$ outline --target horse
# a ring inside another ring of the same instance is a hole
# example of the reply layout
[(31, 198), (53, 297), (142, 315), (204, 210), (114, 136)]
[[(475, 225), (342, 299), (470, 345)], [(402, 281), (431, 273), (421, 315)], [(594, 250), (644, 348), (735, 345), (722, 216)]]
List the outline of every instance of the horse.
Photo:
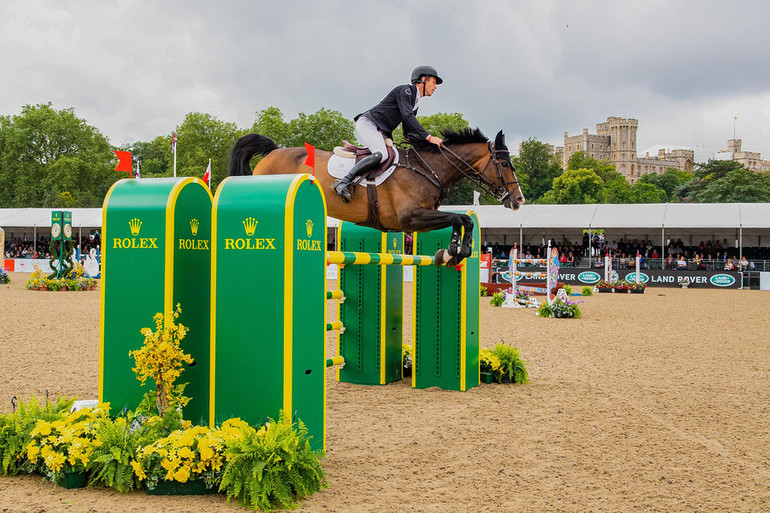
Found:
[[(477, 128), (442, 132), (443, 142), (440, 146), (416, 139), (410, 139), (411, 146), (398, 148), (399, 162), (392, 175), (376, 188), (376, 195), (371, 202), (364, 187), (356, 187), (351, 203), (345, 203), (331, 187), (335, 179), (328, 174), (326, 165), (332, 153), (320, 150), (315, 153), (316, 176), (326, 197), (328, 215), (346, 221), (387, 231), (422, 232), (451, 226), (453, 230), (448, 249), (438, 251), (435, 256), (436, 265), (456, 266), (471, 254), (473, 221), (468, 215), (439, 211), (439, 207), (453, 185), (462, 179), (469, 178), (508, 208), (516, 210), (525, 202), (502, 131), (497, 133), (494, 144)], [(248, 134), (237, 140), (231, 153), (228, 176), (288, 174), (306, 173), (306, 148), (279, 148), (270, 138), (257, 134)], [(252, 171), (249, 161), (256, 155), (264, 156)], [(370, 210), (371, 205), (376, 209), (373, 214)]]

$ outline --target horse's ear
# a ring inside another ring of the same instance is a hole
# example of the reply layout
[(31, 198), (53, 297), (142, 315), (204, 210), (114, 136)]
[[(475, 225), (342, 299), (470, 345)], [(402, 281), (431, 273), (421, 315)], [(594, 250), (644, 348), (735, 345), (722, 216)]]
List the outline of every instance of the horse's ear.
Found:
[(499, 148), (505, 146), (505, 138), (504, 134), (502, 130), (500, 130), (497, 134), (495, 138), (495, 147)]

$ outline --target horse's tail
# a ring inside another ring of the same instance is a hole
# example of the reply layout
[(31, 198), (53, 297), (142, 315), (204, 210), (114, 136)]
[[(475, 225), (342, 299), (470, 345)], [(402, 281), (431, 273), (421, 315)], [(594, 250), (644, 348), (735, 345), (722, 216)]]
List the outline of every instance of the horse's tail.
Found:
[(228, 174), (230, 176), (247, 176), (252, 174), (252, 169), (250, 165), (250, 159), (256, 155), (266, 155), (279, 147), (270, 138), (257, 134), (247, 134), (237, 140), (231, 152)]

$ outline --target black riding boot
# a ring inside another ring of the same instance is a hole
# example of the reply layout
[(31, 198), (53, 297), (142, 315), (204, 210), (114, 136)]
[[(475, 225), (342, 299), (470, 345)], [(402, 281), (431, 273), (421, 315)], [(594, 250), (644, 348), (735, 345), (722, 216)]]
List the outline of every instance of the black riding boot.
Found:
[(371, 155), (363, 159), (356, 164), (346, 176), (335, 181), (332, 187), (335, 191), (343, 200), (346, 203), (350, 202), (356, 186), (353, 183), (358, 177), (380, 165), (382, 157), (381, 152), (376, 152)]

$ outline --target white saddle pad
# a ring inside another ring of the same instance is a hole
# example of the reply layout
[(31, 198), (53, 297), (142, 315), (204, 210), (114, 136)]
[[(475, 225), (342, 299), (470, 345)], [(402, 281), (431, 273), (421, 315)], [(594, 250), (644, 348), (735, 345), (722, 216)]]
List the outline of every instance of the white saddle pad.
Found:
[[(352, 169), (355, 164), (355, 158), (348, 158), (333, 154), (330, 158), (327, 165), (327, 170), (330, 175), (335, 178), (342, 178)], [(392, 165), (388, 169), (376, 177), (373, 182), (376, 187), (386, 180), (394, 171), (399, 161), (399, 155), (397, 151)], [(373, 183), (369, 180), (365, 180), (360, 183)]]

